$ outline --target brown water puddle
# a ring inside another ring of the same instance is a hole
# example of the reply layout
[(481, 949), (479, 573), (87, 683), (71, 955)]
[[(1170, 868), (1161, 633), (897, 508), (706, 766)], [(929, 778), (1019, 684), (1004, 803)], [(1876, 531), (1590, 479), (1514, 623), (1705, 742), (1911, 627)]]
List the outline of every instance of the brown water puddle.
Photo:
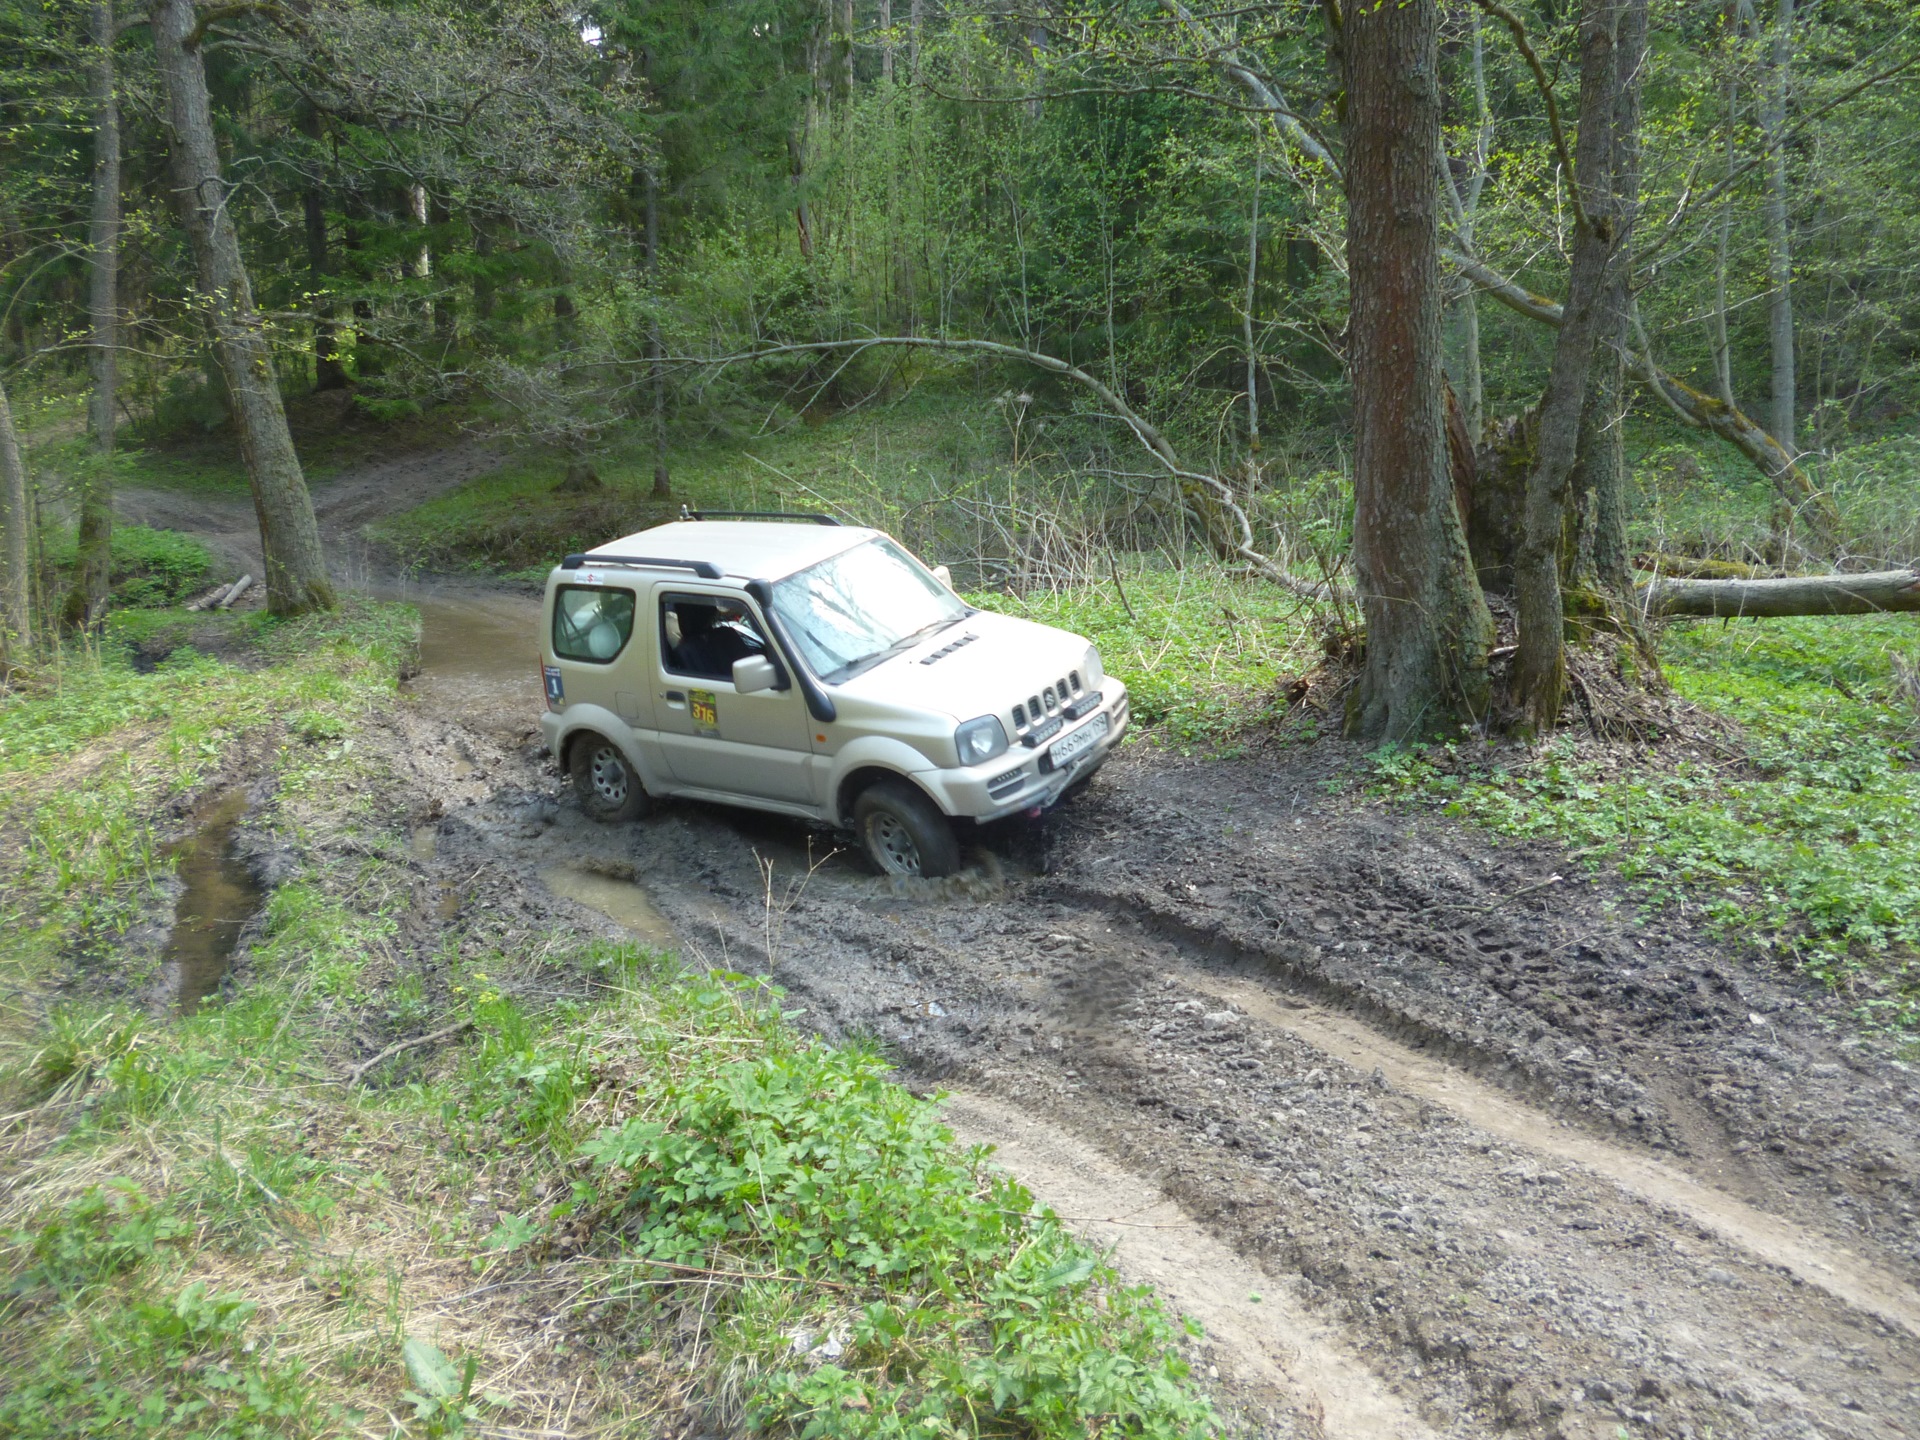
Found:
[(248, 804), (246, 790), (237, 786), (214, 797), (197, 811), (195, 831), (168, 849), (166, 856), (177, 861), (177, 874), (185, 886), (176, 904), (174, 923), (163, 957), (173, 969), (175, 1002), (183, 1014), (193, 1014), (205, 998), (215, 993), (228, 971), (242, 929), (260, 908), (264, 894), (249, 868), (232, 852), (235, 829)]
[(539, 871), (539, 880), (556, 894), (594, 910), (619, 924), (648, 946), (662, 950), (677, 949), (678, 941), (672, 927), (640, 886), (630, 881), (613, 878), (571, 865), (556, 865)]
[(416, 606), (421, 616), (420, 672), (408, 688), (424, 701), (448, 709), (467, 722), (486, 726), (535, 724), (542, 705), (538, 631), (540, 608), (539, 597), (452, 586), (430, 590), (384, 586), (373, 593)]

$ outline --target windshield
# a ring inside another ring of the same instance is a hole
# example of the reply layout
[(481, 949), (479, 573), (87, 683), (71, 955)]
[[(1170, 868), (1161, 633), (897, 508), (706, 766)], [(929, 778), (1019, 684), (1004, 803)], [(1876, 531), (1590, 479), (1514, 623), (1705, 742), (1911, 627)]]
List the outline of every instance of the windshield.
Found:
[(970, 611), (889, 539), (876, 538), (780, 581), (772, 587), (772, 609), (811, 669), (829, 683), (845, 680), (918, 638), (951, 625)]

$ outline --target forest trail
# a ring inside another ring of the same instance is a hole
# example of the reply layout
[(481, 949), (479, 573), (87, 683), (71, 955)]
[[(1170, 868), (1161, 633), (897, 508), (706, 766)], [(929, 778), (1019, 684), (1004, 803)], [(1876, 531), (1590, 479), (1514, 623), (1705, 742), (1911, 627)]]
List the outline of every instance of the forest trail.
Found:
[(912, 884), (878, 879), (830, 840), (791, 822), (686, 803), (623, 830), (587, 822), (538, 748), (532, 596), (456, 581), (423, 592), (423, 670), (368, 734), (410, 781), (394, 802), (419, 818), (420, 934), (477, 905), (534, 929), (558, 920), (654, 940), (669, 925), (692, 961), (772, 973), (822, 1035), (878, 1037), (912, 1084), (960, 1091), (950, 1113), (965, 1139), (996, 1144), (1015, 1175), (1207, 1330), (1203, 1361), (1253, 1428), (1270, 1436), (1535, 1436), (1904, 1437), (1920, 1433), (1920, 1139), (1920, 1076), (1849, 1036), (1845, 1007), (1792, 977), (1763, 972), (1706, 938), (1646, 919), (1547, 847), (1499, 845), (1449, 822), (1331, 793), (1358, 756), (1332, 744), (1225, 762), (1125, 751), (1086, 794), (1041, 822), (994, 826), (956, 880)]

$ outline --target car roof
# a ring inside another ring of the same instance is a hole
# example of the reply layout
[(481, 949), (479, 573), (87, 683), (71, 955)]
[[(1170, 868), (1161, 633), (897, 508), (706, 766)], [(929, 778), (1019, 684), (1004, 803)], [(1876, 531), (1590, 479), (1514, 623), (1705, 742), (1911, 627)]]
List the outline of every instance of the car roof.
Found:
[(692, 562), (703, 561), (717, 565), (726, 575), (743, 579), (779, 580), (882, 534), (869, 528), (785, 522), (726, 521), (681, 521), (658, 526), (610, 541), (585, 553), (589, 558), (603, 555)]

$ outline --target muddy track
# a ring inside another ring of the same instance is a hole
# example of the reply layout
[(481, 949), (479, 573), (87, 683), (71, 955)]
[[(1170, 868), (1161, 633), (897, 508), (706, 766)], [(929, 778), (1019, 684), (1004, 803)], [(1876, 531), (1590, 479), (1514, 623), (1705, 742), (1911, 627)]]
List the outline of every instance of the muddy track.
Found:
[(432, 984), (449, 925), (516, 944), (559, 922), (656, 939), (667, 924), (696, 961), (773, 973), (822, 1035), (877, 1037), (913, 1084), (955, 1090), (954, 1123), (966, 1138), (994, 1143), (1033, 1190), (1210, 1330), (1206, 1363), (1249, 1426), (1271, 1436), (1884, 1437), (1920, 1435), (1920, 1077), (1855, 1038), (1841, 1003), (1706, 938), (1651, 920), (1550, 848), (1500, 845), (1442, 819), (1389, 812), (1326, 784), (1355, 759), (1331, 745), (1250, 762), (1190, 763), (1134, 747), (1084, 795), (1041, 824), (995, 827), (956, 881), (886, 883), (799, 825), (681, 804), (620, 830), (584, 820), (536, 745), (532, 667), (514, 637), (536, 617), (531, 599), (459, 591), (427, 598), (426, 670), (368, 738), (392, 755), (418, 832), (416, 904), (402, 937)]

